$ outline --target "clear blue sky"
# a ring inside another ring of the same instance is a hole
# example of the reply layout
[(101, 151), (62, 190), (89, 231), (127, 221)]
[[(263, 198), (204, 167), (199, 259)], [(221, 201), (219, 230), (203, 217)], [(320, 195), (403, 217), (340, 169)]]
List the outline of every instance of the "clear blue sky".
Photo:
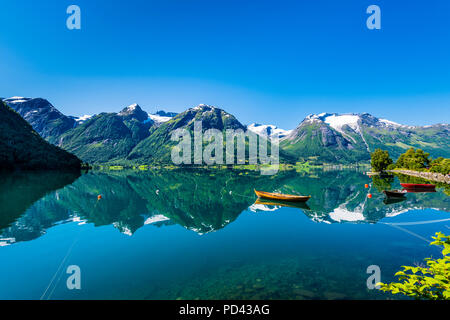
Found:
[[(201, 103), (216, 105), (235, 115), (244, 123), (272, 123), (286, 129), (293, 128), (309, 113), (332, 112), (367, 112), (401, 123), (422, 125), (450, 121), (450, 1), (356, 0), (328, 1), (324, 0), (292, 1), (208, 0), (108, 1), (104, 0), (12, 1), (0, 0), (0, 97), (21, 96), (46, 98), (65, 114), (79, 115), (118, 110), (136, 101), (147, 111), (162, 109), (179, 112)], [(82, 29), (70, 31), (66, 27), (66, 9), (72, 3), (81, 7)], [(372, 3), (381, 7), (381, 30), (367, 30), (365, 10)]]

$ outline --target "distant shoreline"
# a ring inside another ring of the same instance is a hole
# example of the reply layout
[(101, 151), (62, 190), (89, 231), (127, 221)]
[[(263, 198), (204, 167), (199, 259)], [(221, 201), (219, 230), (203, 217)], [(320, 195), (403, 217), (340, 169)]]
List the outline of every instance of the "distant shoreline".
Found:
[[(203, 170), (232, 170), (245, 171), (247, 170), (254, 171), (272, 167), (270, 165), (252, 164), (247, 164), (237, 165), (239, 164), (229, 165), (220, 164), (216, 165), (185, 165), (161, 164), (137, 165), (139, 164), (109, 164), (95, 164), (89, 165), (89, 170), (106, 170), (110, 171), (133, 170), (147, 171), (163, 169), (174, 170), (180, 169)], [(298, 163), (294, 164), (284, 163), (279, 164), (278, 171), (287, 171), (291, 170), (302, 171), (318, 170), (329, 171), (334, 170), (357, 169), (363, 170), (370, 167), (370, 163), (344, 164), (325, 164), (317, 165), (306, 163)]]

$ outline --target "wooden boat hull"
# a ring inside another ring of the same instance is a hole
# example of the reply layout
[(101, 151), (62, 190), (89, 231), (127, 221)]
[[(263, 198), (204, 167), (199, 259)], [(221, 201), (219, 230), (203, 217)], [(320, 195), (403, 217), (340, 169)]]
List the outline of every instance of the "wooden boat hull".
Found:
[(304, 202), (308, 201), (311, 197), (312, 196), (303, 196), (291, 195), (276, 193), (272, 193), (261, 191), (254, 190), (255, 194), (260, 198), (268, 199), (273, 200), (278, 200), (292, 202)]
[(401, 198), (405, 197), (406, 193), (406, 189), (405, 191), (399, 190), (384, 190), (383, 192), (387, 197), (396, 198)]

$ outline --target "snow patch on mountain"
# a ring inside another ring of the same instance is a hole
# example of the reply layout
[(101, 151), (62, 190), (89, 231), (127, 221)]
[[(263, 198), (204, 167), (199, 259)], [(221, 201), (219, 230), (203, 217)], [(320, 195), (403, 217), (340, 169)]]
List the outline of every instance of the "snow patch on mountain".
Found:
[(147, 225), (159, 222), (161, 222), (170, 220), (169, 218), (161, 214), (158, 214), (147, 218), (144, 222), (144, 225)]
[(210, 106), (206, 104), (200, 104), (195, 107), (191, 108), (193, 110), (200, 110), (204, 108), (214, 108), (214, 106)]
[(248, 130), (257, 134), (264, 137), (268, 137), (272, 139), (278, 136), (280, 139), (285, 137), (293, 131), (291, 130), (286, 130), (276, 127), (278, 126), (272, 125), (265, 125), (254, 123), (247, 126)]
[(130, 228), (125, 226), (122, 226), (121, 223), (117, 222), (114, 222), (112, 225), (116, 228), (123, 234), (127, 235), (128, 236), (132, 236), (133, 234)]
[(136, 103), (129, 105), (126, 109), (131, 111), (135, 110), (138, 106), (138, 104)]
[(380, 122), (388, 126), (392, 126), (396, 127), (405, 126), (400, 124), (399, 124), (395, 122), (385, 119), (379, 119)]
[(364, 215), (360, 212), (350, 211), (340, 206), (341, 207), (335, 208), (333, 212), (329, 213), (330, 218), (338, 222), (345, 221), (352, 222), (361, 221), (365, 220), (365, 219)]
[(359, 129), (360, 130), (358, 121), (360, 119), (358, 115), (348, 114), (341, 115), (333, 114), (329, 116), (327, 116), (324, 120), (324, 122), (328, 124), (337, 131), (342, 132), (342, 128), (346, 125), (353, 129), (354, 131), (359, 132)]
[(321, 113), (319, 114), (309, 114), (304, 120), (304, 122), (323, 122), (326, 116), (331, 115), (327, 113)]
[(136, 103), (134, 103), (128, 106), (118, 113), (120, 115), (126, 115), (134, 112), (136, 109), (141, 110), (139, 105)]
[(169, 121), (172, 117), (158, 116), (160, 115), (152, 114), (148, 114), (148, 117), (153, 120), (153, 121), (157, 123), (161, 123)]
[(92, 119), (92, 115), (82, 115), (84, 116), (76, 117), (74, 119), (75, 121), (80, 124), (90, 119), (91, 117)]
[(177, 113), (173, 112), (168, 112), (161, 110), (152, 114), (148, 113), (148, 115), (149, 119), (153, 120), (157, 124), (166, 122), (173, 118), (173, 117), (177, 115)]
[(81, 116), (67, 116), (70, 118), (74, 120), (75, 121), (73, 125), (74, 128), (82, 124), (94, 116), (95, 115), (85, 115)]
[(331, 114), (329, 113), (322, 113), (318, 114), (311, 114), (306, 117), (305, 121), (315, 122), (315, 121), (319, 122), (323, 122), (329, 125), (334, 129), (342, 133), (342, 128), (346, 125), (353, 129), (353, 130), (358, 132), (360, 130), (359, 125), (360, 116), (355, 114), (344, 114), (340, 115), (336, 113)]
[(253, 212), (266, 211), (275, 211), (281, 208), (281, 206), (270, 206), (262, 204), (253, 204), (247, 209)]
[(15, 104), (18, 103), (23, 103), (28, 101), (32, 99), (30, 98), (28, 98), (15, 96), (13, 97), (11, 97), (3, 100), (7, 103)]

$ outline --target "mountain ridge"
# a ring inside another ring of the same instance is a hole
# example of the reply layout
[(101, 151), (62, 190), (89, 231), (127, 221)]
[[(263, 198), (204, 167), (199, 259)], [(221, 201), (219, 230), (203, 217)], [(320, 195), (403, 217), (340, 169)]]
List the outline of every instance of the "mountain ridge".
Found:
[(9, 107), (2, 101), (0, 101), (0, 169), (80, 169), (82, 162), (74, 155), (69, 153), (46, 141), (34, 130), (30, 124), (26, 121), (15, 111)]
[[(171, 144), (167, 138), (169, 133), (179, 127), (186, 126), (191, 132), (194, 118), (201, 119), (205, 113), (203, 130), (214, 128), (222, 131), (227, 128), (253, 132), (264, 138), (272, 140), (277, 134), (280, 138), (280, 151), (285, 153), (293, 161), (309, 161), (313, 163), (345, 163), (366, 162), (370, 161), (370, 153), (377, 148), (387, 149), (394, 159), (411, 147), (424, 149), (434, 157), (450, 157), (450, 125), (444, 123), (422, 126), (403, 125), (383, 118), (378, 118), (368, 113), (329, 113), (309, 114), (292, 130), (281, 129), (274, 125), (253, 123), (247, 126), (239, 122), (236, 117), (219, 108), (202, 104), (188, 109), (181, 113), (169, 112), (161, 110), (153, 114), (146, 112), (136, 102), (116, 113), (102, 113), (91, 116), (75, 117), (65, 116), (46, 100), (41, 98), (31, 98), (13, 97), (3, 100), (19, 112), (48, 141), (78, 155), (85, 161), (100, 163), (122, 160), (129, 161), (167, 160), (167, 150), (161, 152)], [(208, 118), (208, 113), (215, 114), (214, 118)], [(201, 116), (193, 115), (201, 110)], [(164, 152), (164, 158), (159, 158)]]
[(371, 152), (378, 148), (387, 149), (394, 159), (411, 147), (425, 149), (435, 157), (441, 156), (450, 157), (450, 124), (438, 124), (426, 126), (412, 126), (402, 125), (389, 120), (378, 118), (368, 113), (351, 114), (323, 113), (308, 115), (294, 130), (280, 142), (280, 146), (299, 158), (299, 160), (312, 159), (316, 156), (331, 162), (338, 161), (354, 162), (369, 161)]

